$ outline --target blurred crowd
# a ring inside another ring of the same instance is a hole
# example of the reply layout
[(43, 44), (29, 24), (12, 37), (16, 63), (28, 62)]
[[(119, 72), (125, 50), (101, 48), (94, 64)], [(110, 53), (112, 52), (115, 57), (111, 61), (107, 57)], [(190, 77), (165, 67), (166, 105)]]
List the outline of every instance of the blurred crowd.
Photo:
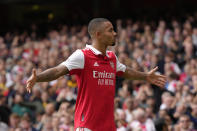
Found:
[[(197, 15), (193, 16), (186, 16), (182, 22), (177, 19), (153, 21), (133, 21), (130, 19), (122, 20), (118, 20), (114, 23), (115, 29), (118, 34), (117, 39), (117, 43), (115, 47), (109, 47), (109, 49), (115, 52), (120, 62), (137, 70), (146, 72), (155, 67), (159, 66), (158, 73), (167, 75), (167, 82), (164, 88), (160, 88), (143, 81), (134, 80), (132, 81), (117, 77), (114, 113), (117, 131), (193, 131), (197, 130), (197, 24)], [(39, 83), (34, 86), (31, 93), (27, 93), (25, 86), (26, 81), (31, 74), (32, 68), (36, 68), (38, 73), (47, 69), (55, 66), (66, 60), (75, 50), (84, 48), (86, 44), (90, 44), (91, 40), (87, 32), (87, 26), (75, 26), (59, 25), (53, 29), (45, 33), (45, 37), (39, 37), (39, 28), (36, 24), (32, 24), (30, 30), (17, 32), (8, 32), (4, 35), (0, 37), (0, 131), (74, 131), (74, 111), (77, 94), (77, 85), (75, 76), (66, 75), (54, 81)]]

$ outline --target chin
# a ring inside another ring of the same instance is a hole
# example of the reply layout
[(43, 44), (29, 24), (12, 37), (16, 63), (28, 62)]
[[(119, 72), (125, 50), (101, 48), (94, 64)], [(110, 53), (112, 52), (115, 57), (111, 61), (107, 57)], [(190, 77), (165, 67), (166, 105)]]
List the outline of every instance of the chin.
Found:
[(115, 46), (115, 42), (113, 43), (112, 44), (111, 46)]
[(117, 42), (113, 41), (109, 43), (111, 44), (108, 46), (115, 46), (117, 44), (115, 43)]

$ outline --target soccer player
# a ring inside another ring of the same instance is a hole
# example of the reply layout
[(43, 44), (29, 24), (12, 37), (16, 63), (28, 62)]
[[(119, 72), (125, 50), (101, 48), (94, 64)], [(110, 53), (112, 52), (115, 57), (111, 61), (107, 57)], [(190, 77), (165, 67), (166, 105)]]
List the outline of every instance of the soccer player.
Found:
[(39, 74), (37, 74), (35, 69), (33, 69), (32, 74), (27, 81), (27, 90), (29, 93), (36, 82), (46, 82), (54, 80), (64, 75), (68, 74), (77, 76), (78, 90), (78, 94), (76, 104), (75, 114), (74, 125), (76, 131), (115, 131), (116, 129), (114, 121), (114, 104), (115, 88), (116, 76), (123, 76), (124, 78), (140, 80), (145, 80), (160, 87), (163, 87), (166, 81), (166, 77), (155, 73), (158, 68), (157, 67), (146, 73), (137, 71), (125, 66), (119, 62), (116, 56), (113, 52), (106, 50), (108, 46), (115, 46), (116, 33), (113, 28), (112, 23), (108, 20), (104, 18), (96, 18), (91, 20), (88, 26), (88, 32), (91, 37), (92, 41), (92, 45), (86, 45), (86, 48), (76, 50), (68, 59), (57, 66), (46, 70)]

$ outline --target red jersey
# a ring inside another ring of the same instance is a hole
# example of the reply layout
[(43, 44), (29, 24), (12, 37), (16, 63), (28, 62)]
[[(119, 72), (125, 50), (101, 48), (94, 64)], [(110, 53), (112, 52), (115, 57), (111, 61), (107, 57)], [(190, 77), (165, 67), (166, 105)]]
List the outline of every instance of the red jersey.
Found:
[(113, 52), (109, 51), (106, 52), (106, 56), (103, 55), (97, 50), (91, 46), (88, 45), (84, 50), (78, 50), (69, 57), (68, 60), (62, 63), (69, 69), (71, 75), (74, 74), (77, 76), (78, 90), (78, 94), (76, 103), (75, 114), (75, 129), (79, 127), (87, 128), (93, 131), (116, 131), (114, 119), (114, 107), (115, 87), (116, 75), (121, 75), (125, 71), (126, 67), (122, 64), (120, 64)]

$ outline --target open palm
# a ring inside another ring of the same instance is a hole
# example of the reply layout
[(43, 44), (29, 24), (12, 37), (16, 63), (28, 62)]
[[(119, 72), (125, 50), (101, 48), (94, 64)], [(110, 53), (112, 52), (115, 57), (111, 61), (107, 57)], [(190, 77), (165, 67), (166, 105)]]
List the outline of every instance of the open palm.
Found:
[(160, 87), (164, 87), (166, 82), (166, 76), (158, 74), (156, 72), (158, 68), (159, 67), (155, 67), (155, 68), (148, 72), (147, 79), (147, 81), (151, 83), (152, 84), (156, 85)]
[(31, 90), (34, 85), (35, 85), (37, 77), (36, 75), (36, 71), (34, 68), (32, 71), (32, 74), (28, 80), (27, 80), (26, 84), (26, 88), (29, 94), (30, 92), (31, 94)]

